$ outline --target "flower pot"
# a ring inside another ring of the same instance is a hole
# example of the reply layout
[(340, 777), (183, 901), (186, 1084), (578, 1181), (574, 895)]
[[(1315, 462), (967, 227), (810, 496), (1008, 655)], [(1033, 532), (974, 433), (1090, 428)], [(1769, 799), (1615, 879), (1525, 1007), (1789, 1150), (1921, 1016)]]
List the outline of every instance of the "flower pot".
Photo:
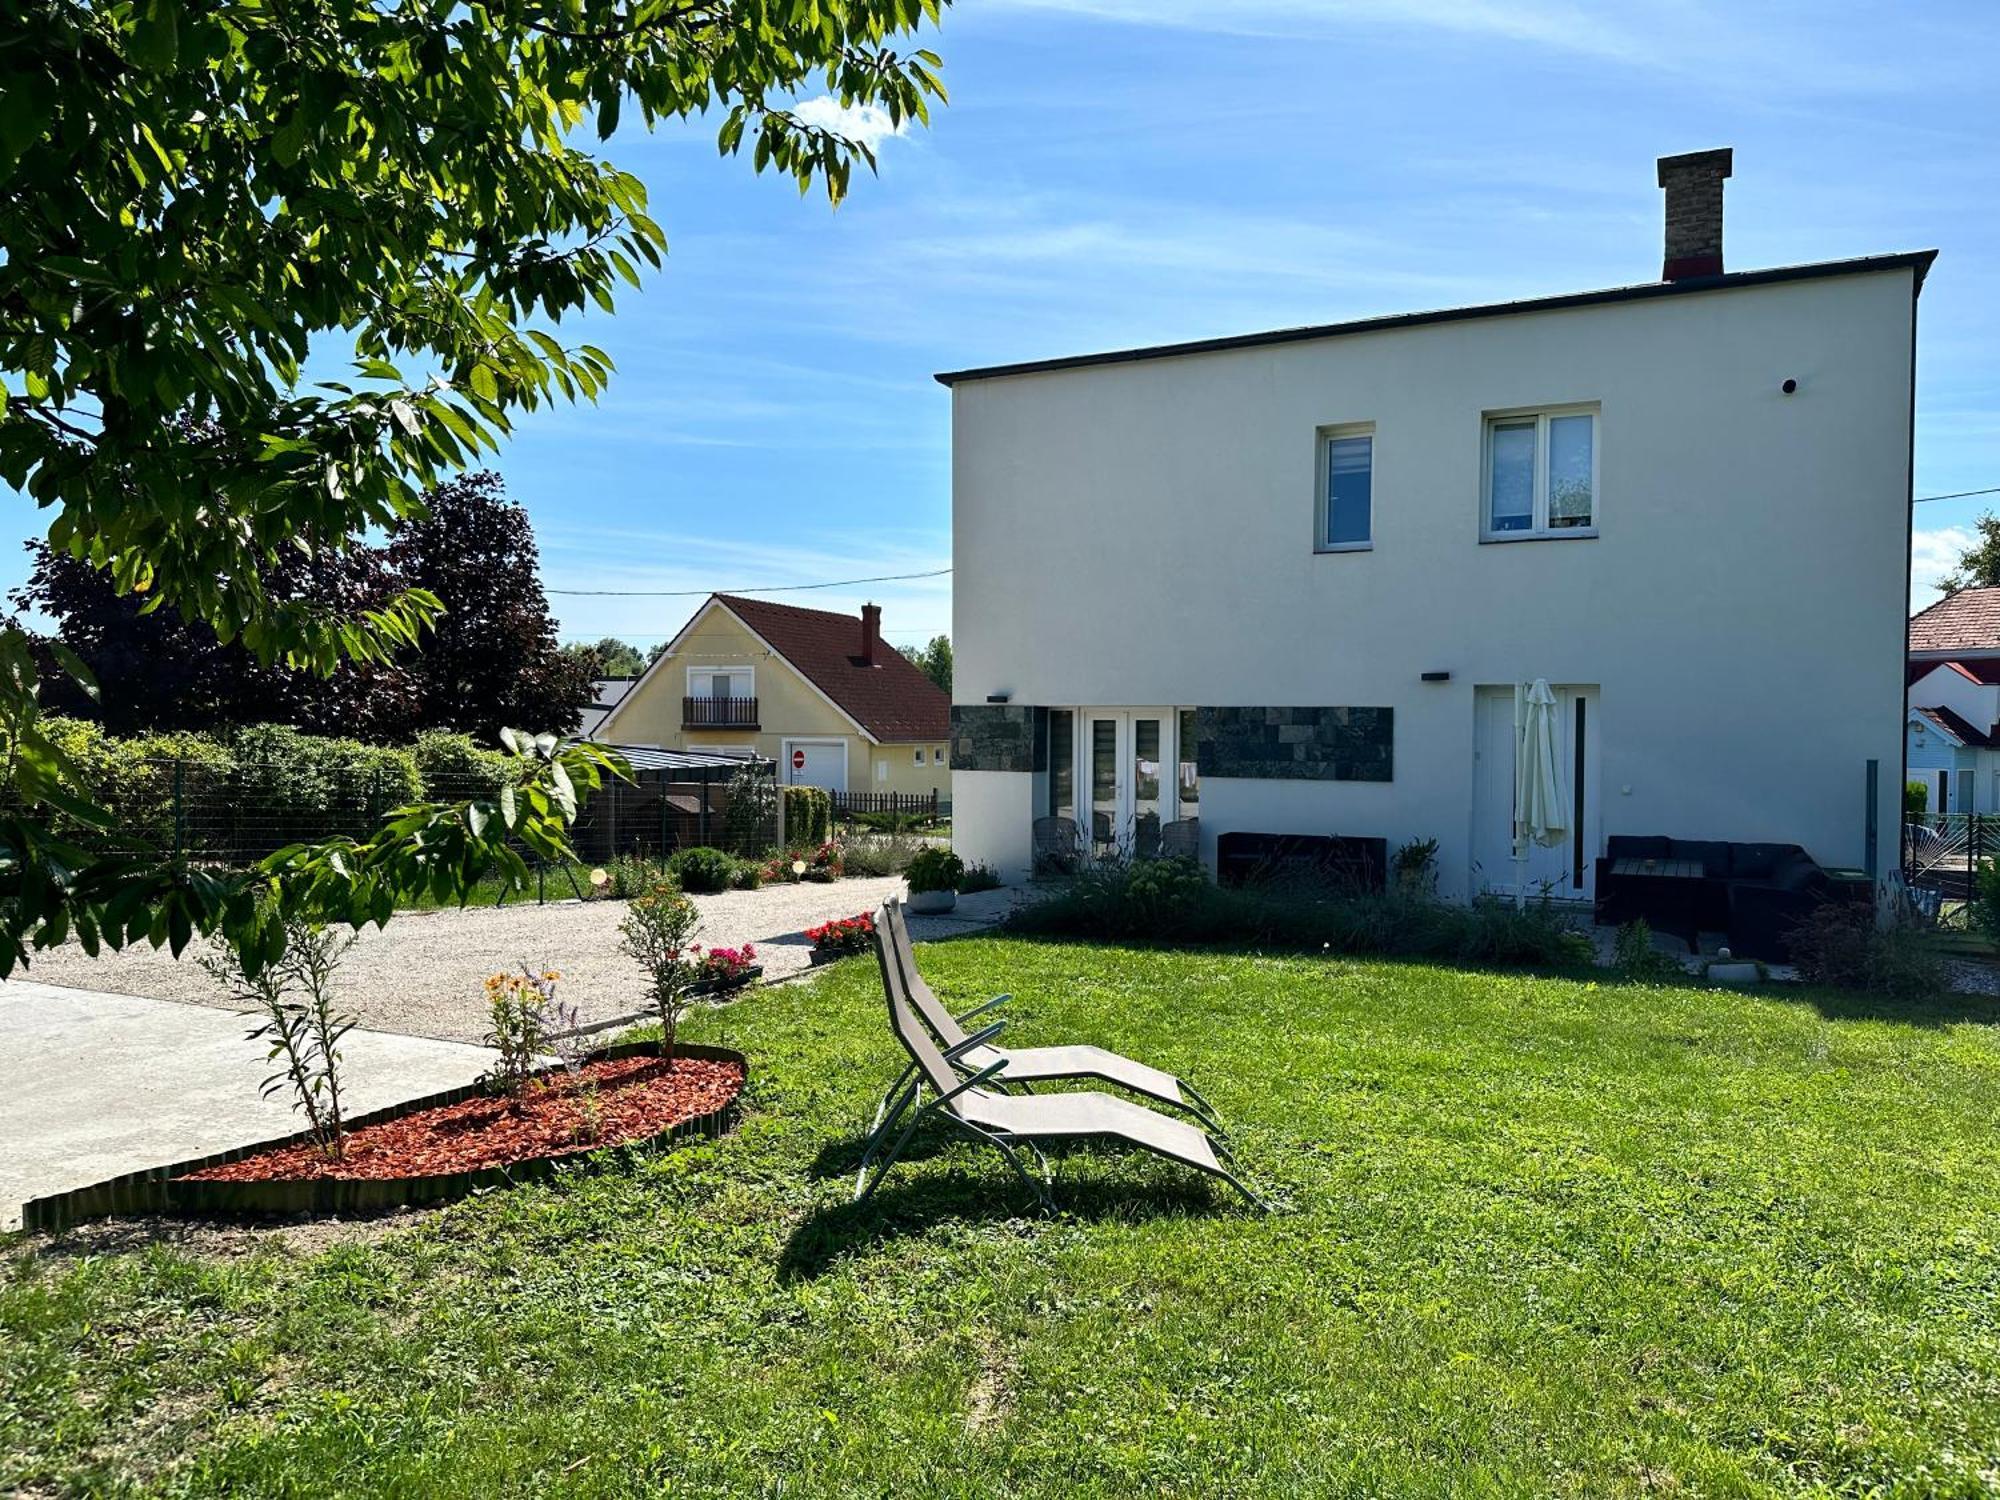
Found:
[(938, 914), (948, 912), (956, 907), (957, 893), (950, 889), (927, 891), (911, 891), (906, 905), (909, 911), (916, 914)]

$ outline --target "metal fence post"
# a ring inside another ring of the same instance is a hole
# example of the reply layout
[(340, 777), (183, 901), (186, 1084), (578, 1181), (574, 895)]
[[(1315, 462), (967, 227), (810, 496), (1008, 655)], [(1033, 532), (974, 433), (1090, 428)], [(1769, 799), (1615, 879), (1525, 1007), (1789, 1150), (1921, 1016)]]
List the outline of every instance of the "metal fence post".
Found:
[(1865, 870), (1872, 884), (1876, 879), (1878, 871), (1878, 793), (1879, 761), (1871, 758), (1866, 764)]
[(173, 861), (178, 866), (182, 860), (185, 844), (185, 762), (177, 759), (174, 763), (173, 786)]

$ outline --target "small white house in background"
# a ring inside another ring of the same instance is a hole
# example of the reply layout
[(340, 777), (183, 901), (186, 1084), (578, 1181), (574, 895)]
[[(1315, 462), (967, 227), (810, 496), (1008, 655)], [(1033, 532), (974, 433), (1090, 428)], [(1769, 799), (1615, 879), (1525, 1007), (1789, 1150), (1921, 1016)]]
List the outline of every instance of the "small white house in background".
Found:
[[(1587, 900), (1607, 834), (1800, 843), (1824, 866), (1893, 868), (1899, 824), (1916, 302), (1934, 251), (1724, 274), (1721, 203), (1729, 151), (1663, 159), (1667, 246), (1662, 280), (1602, 291), (947, 373), (954, 404), (954, 840), (961, 855), (1018, 877), (1030, 867), (1035, 819), (1064, 816), (1101, 847), (1129, 847), (1165, 823), (1192, 818), (1203, 858), (1231, 831), (1437, 841), (1441, 890), (1512, 890), (1513, 688), (1540, 677), (1556, 686), (1574, 814), (1567, 841), (1531, 852), (1527, 885)], [(1790, 752), (1767, 751), (1776, 724)]]
[(1908, 702), (1906, 729), (1907, 780), (1926, 785), (1928, 813), (2000, 813), (2000, 588), (1975, 588), (1947, 596), (1912, 617), (1909, 623)]

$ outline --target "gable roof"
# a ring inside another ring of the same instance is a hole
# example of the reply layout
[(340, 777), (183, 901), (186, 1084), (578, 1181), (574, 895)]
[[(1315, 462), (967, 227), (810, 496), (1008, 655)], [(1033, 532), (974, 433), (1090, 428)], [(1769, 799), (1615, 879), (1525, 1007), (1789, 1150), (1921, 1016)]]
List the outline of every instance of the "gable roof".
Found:
[(1944, 597), (1910, 619), (1908, 649), (1913, 652), (2000, 650), (2000, 587), (1970, 588)]
[(1992, 748), (1999, 744), (1989, 732), (1981, 731), (1950, 708), (1941, 707), (1913, 707), (1911, 712), (1922, 717), (1962, 746)]
[(1679, 279), (1500, 303), (1374, 317), (1341, 323), (1312, 325), (1169, 344), (940, 372), (933, 377), (947, 387), (968, 381), (1277, 344), (1432, 324), (1565, 309), (1905, 268), (1914, 272), (1913, 289), (1917, 294), (1938, 251), (1927, 249), (1834, 261)]
[(861, 623), (858, 616), (738, 596), (716, 594), (713, 600), (729, 610), (870, 735), (881, 741), (945, 740), (949, 732), (950, 698), (892, 646), (881, 642), (872, 667), (861, 661)]

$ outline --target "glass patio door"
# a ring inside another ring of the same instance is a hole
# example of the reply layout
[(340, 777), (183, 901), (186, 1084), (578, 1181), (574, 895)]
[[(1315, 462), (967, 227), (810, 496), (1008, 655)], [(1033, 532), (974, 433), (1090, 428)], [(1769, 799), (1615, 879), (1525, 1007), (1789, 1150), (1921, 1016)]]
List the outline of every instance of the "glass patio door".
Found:
[(1089, 825), (1086, 831), (1093, 857), (1147, 857), (1157, 852), (1163, 816), (1164, 756), (1168, 711), (1119, 711), (1084, 712), (1085, 730), (1079, 738), (1080, 781), (1088, 790)]

